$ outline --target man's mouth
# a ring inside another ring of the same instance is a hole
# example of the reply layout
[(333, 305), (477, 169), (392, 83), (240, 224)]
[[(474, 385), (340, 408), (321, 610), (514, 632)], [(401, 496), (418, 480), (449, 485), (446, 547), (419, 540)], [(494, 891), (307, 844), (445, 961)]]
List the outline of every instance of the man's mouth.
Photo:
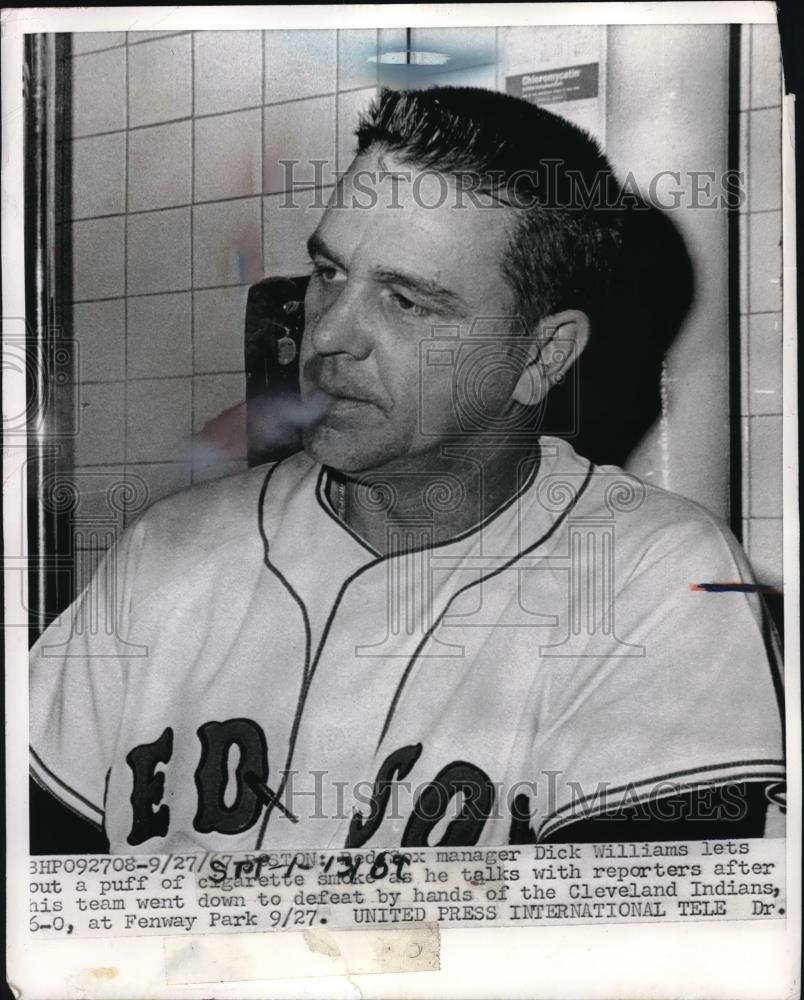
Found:
[(332, 397), (332, 402), (330, 410), (335, 409), (341, 411), (359, 408), (361, 406), (368, 405), (366, 401), (348, 397)]
[(375, 405), (374, 400), (365, 395), (363, 395), (344, 389), (319, 385), (318, 392), (322, 393), (328, 404), (330, 409), (336, 409), (340, 411), (356, 408), (362, 406)]
[(376, 403), (365, 395), (360, 395), (341, 387), (331, 387), (314, 382), (315, 388), (303, 398), (303, 405), (310, 418), (306, 423), (306, 428), (311, 428), (331, 421), (335, 424), (360, 418), (361, 412), (368, 412), (370, 407), (378, 407)]

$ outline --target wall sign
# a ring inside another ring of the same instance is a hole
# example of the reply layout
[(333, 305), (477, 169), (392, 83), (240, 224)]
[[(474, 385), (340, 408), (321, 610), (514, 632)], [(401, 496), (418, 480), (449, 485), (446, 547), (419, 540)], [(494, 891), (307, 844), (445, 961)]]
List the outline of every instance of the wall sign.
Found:
[(595, 63), (520, 74), (507, 78), (506, 85), (507, 93), (523, 98), (533, 103), (543, 105), (598, 97), (599, 64)]
[(502, 56), (500, 87), (510, 94), (543, 106), (587, 130), (604, 146), (606, 138), (606, 60), (607, 38), (605, 25), (577, 26), (549, 26), (510, 27), (504, 30), (501, 39)]

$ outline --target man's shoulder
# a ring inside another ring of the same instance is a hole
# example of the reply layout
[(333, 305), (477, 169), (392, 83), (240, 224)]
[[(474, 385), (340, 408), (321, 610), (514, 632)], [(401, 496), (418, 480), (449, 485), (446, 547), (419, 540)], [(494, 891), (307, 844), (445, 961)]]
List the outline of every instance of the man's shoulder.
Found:
[(719, 536), (729, 532), (727, 525), (711, 511), (699, 502), (617, 466), (602, 465), (593, 467), (591, 476), (592, 494), (595, 500), (613, 514), (631, 515), (631, 523), (636, 527), (657, 530), (662, 528), (679, 527)]
[(257, 532), (261, 506), (266, 490), (290, 492), (308, 475), (312, 464), (302, 453), (283, 461), (257, 466), (236, 474), (194, 485), (154, 503), (139, 519), (140, 531), (153, 543), (164, 545), (173, 550), (189, 546), (200, 547), (230, 542), (244, 535), (252, 536)]
[[(727, 525), (703, 504), (658, 485), (632, 472), (613, 465), (596, 465), (580, 460), (586, 466), (585, 487), (577, 505), (575, 517), (594, 519), (612, 524), (617, 546), (631, 551), (636, 556), (652, 555), (657, 558), (690, 557), (696, 563), (710, 562), (725, 569), (729, 564), (744, 571), (747, 567), (745, 557), (736, 539)], [(572, 468), (580, 459), (570, 448), (568, 458), (557, 461), (557, 468)]]
[(225, 534), (236, 533), (256, 519), (256, 505), (265, 480), (273, 466), (259, 466), (242, 472), (194, 485), (157, 501), (149, 507), (138, 521), (149, 535), (162, 535), (175, 542), (187, 535), (197, 538), (210, 530)]

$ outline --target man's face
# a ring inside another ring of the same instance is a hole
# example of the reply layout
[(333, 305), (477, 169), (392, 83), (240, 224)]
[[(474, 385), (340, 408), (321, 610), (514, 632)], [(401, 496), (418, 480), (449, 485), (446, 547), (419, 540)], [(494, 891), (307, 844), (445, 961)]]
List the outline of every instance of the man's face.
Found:
[[(468, 337), (477, 318), (514, 316), (513, 297), (500, 269), (511, 226), (510, 208), (480, 208), (465, 197), (457, 206), (453, 186), (447, 179), (430, 174), (413, 185), (416, 167), (404, 167), (388, 155), (370, 151), (357, 158), (309, 244), (314, 268), (305, 301), (306, 324), (301, 353), (301, 389), (303, 399), (318, 391), (327, 410), (322, 420), (304, 434), (304, 448), (315, 460), (347, 472), (367, 472), (391, 466), (405, 470), (433, 467), (444, 439), (462, 431), (454, 402), (454, 366), (423, 366), (421, 344), (433, 337), (434, 327), (459, 328), (462, 340)], [(491, 419), (512, 409), (511, 394), (517, 379), (515, 364), (492, 365), (482, 369), (482, 407)], [(398, 180), (395, 196), (389, 176), (377, 179), (377, 171), (409, 170), (412, 181)], [(375, 198), (365, 195), (366, 187), (373, 188)], [(374, 171), (374, 182), (365, 171)]]

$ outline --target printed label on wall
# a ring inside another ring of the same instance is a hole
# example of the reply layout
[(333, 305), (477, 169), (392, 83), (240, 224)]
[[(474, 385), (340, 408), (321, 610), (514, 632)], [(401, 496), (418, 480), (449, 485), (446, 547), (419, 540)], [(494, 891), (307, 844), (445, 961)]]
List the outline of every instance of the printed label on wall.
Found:
[(575, 26), (550, 26), (509, 27), (502, 32), (501, 47), (503, 55), (499, 85), (509, 93), (539, 105), (549, 106), (549, 110), (565, 118), (589, 132), (604, 147), (606, 138), (606, 72), (607, 30), (605, 25)]
[(566, 67), (538, 72), (521, 74), (506, 78), (506, 92), (536, 104), (549, 104), (598, 97), (599, 66), (597, 62), (584, 65)]

